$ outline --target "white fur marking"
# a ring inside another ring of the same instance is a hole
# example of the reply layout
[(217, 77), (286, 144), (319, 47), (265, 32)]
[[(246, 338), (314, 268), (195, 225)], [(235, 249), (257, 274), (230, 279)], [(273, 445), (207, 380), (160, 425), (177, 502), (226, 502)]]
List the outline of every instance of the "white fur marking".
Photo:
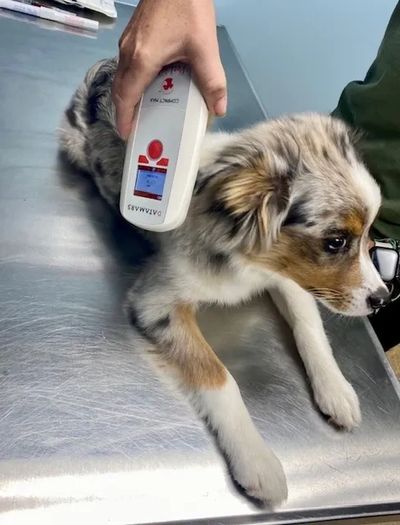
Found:
[(338, 425), (350, 430), (359, 424), (361, 420), (361, 416), (358, 398), (353, 388), (344, 377), (335, 360), (328, 340), (326, 335), (315, 299), (294, 282), (283, 278), (276, 279), (275, 287), (271, 292), (271, 296), (281, 313), (292, 328), (298, 349), (311, 382), (315, 400), (321, 411), (328, 416)]
[(231, 264), (234, 268), (234, 273), (228, 272), (218, 275), (205, 271), (200, 267), (196, 267), (187, 259), (183, 257), (175, 262), (174, 269), (180, 277), (182, 284), (182, 291), (189, 303), (195, 296), (198, 301), (214, 303), (215, 302), (222, 304), (237, 304), (264, 290), (268, 283), (268, 276), (266, 272), (252, 266), (244, 264), (239, 257), (231, 257)]
[(354, 190), (354, 195), (359, 196), (361, 203), (367, 207), (368, 213), (368, 226), (372, 223), (376, 216), (381, 205), (381, 194), (379, 186), (365, 167), (361, 164), (357, 163), (356, 167), (350, 172), (352, 176), (352, 180), (355, 187)]
[(380, 289), (387, 289), (372, 261), (368, 253), (360, 252), (360, 269), (362, 281), (361, 286), (352, 292), (352, 299), (350, 307), (346, 311), (346, 315), (361, 316), (369, 315), (371, 313), (371, 309), (368, 303), (368, 297), (374, 294)]
[(199, 390), (191, 394), (192, 400), (200, 415), (209, 421), (210, 425), (217, 434), (219, 444), (228, 458), (232, 473), (237, 482), (245, 489), (248, 495), (273, 505), (280, 503), (287, 498), (287, 488), (285, 476), (280, 462), (275, 455), (266, 445), (254, 425), (242, 400), (238, 386), (232, 376), (228, 373), (226, 384), (221, 389), (209, 390)]

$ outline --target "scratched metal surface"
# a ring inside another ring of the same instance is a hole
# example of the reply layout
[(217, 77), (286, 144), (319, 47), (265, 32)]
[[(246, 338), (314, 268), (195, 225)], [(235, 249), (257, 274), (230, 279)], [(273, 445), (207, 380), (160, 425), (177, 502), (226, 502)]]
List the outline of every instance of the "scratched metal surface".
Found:
[[(0, 17), (0, 473), (0, 523), (141, 523), (204, 519), (220, 523), (272, 523), (395, 512), (400, 506), (400, 404), (393, 377), (389, 374), (383, 354), (363, 320), (347, 321), (328, 316), (327, 325), (338, 360), (359, 394), (364, 418), (361, 428), (349, 435), (331, 428), (313, 406), (307, 382), (287, 328), (265, 297), (239, 309), (204, 311), (200, 320), (207, 336), (237, 380), (256, 425), (284, 463), (291, 497), (277, 513), (258, 508), (236, 491), (209, 434), (182, 397), (162, 377), (146, 355), (146, 347), (126, 321), (121, 308), (125, 290), (134, 277), (131, 270), (147, 252), (143, 241), (126, 225), (113, 216), (85, 178), (70, 171), (58, 158), (55, 131), (63, 108), (89, 65), (99, 58), (112, 55), (131, 8), (119, 6), (119, 20), (114, 28), (101, 29), (96, 40), (57, 31), (53, 32), (35, 24)], [(225, 31), (219, 34), (230, 87), (231, 115), (220, 124), (229, 129), (262, 118), (261, 110), (233, 52)]]

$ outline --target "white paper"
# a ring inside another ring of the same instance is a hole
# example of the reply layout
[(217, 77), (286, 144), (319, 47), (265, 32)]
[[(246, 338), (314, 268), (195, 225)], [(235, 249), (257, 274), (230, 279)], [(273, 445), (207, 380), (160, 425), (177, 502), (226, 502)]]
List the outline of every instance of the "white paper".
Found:
[(61, 3), (67, 5), (75, 6), (92, 10), (103, 14), (109, 17), (113, 18), (117, 18), (117, 12), (115, 7), (114, 0), (55, 0), (56, 2)]

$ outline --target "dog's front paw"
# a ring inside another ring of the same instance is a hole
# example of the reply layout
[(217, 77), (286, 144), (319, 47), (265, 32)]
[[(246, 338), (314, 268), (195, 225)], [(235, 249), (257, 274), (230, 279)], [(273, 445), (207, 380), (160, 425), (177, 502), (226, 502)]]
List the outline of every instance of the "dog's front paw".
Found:
[(321, 411), (330, 418), (333, 423), (348, 430), (351, 430), (359, 425), (361, 421), (361, 415), (358, 397), (350, 383), (342, 376), (337, 376), (314, 384), (314, 394), (315, 400)]
[(272, 506), (278, 505), (287, 499), (288, 493), (286, 479), (281, 463), (274, 453), (264, 445), (248, 450), (248, 454), (245, 453), (242, 458), (231, 461), (232, 474), (235, 479), (243, 488), (248, 495)]

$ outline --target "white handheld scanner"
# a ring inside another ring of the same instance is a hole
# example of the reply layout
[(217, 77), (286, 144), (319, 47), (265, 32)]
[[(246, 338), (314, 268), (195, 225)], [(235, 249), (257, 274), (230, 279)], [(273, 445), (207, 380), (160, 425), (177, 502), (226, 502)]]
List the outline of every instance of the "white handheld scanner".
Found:
[(174, 229), (181, 225), (185, 219), (188, 211), (199, 165), (200, 152), (207, 125), (208, 113), (204, 99), (193, 81), (189, 66), (178, 62), (164, 68), (144, 93), (140, 103), (135, 127), (131, 134), (127, 146), (123, 174), (120, 201), (120, 210), (124, 218), (131, 223), (141, 228), (156, 231), (165, 231)]

